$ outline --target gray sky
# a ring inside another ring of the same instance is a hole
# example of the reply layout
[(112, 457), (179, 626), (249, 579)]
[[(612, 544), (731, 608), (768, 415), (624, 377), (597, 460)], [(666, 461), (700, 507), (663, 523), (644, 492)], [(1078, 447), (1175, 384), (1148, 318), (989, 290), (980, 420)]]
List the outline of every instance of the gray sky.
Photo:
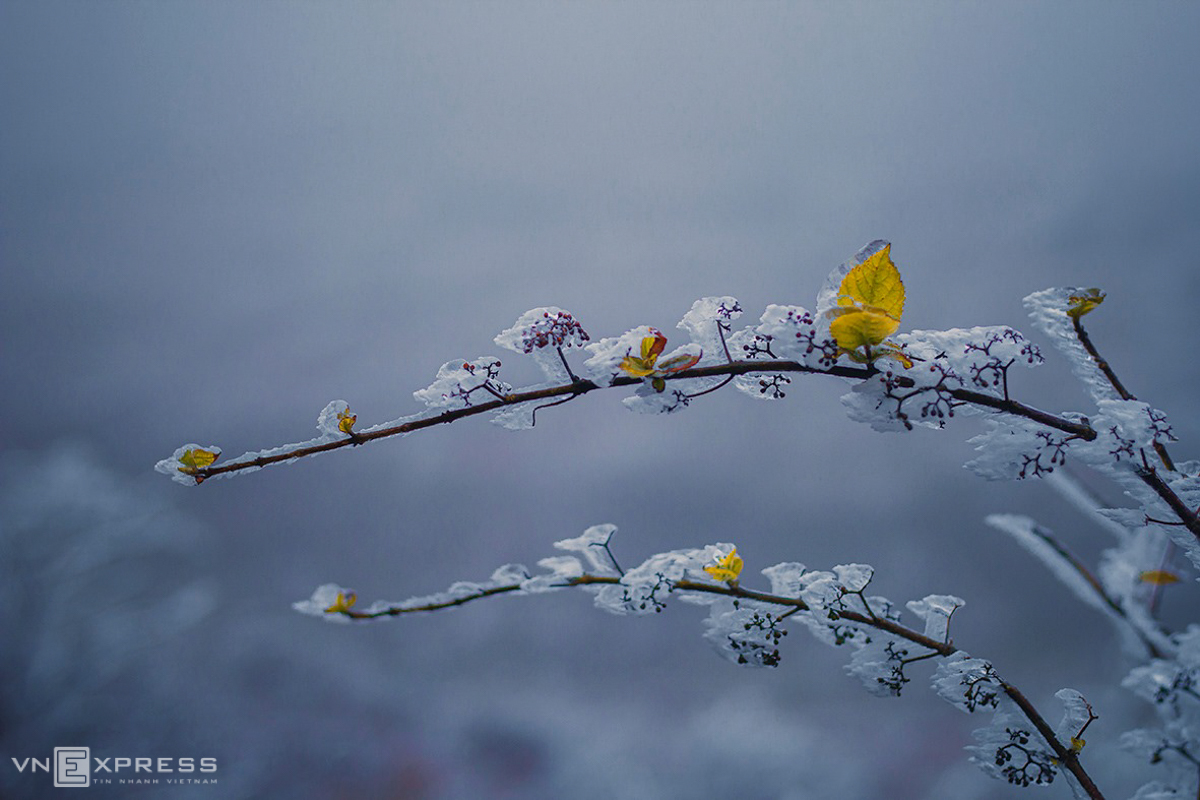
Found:
[[(296, 696), (340, 682), (329, 665), (355, 662), (353, 697), (386, 697), (396, 713), (371, 722), (440, 764), (458, 764), (454, 742), (483, 725), (455, 697), (511, 721), (502, 697), (549, 697), (574, 731), (623, 702), (639, 729), (699, 714), (713, 698), (744, 690), (815, 725), (822, 743), (842, 751), (870, 742), (918, 797), (934, 795), (958, 766), (969, 723), (916, 684), (898, 704), (870, 699), (839, 672), (843, 655), (793, 635), (777, 672), (737, 672), (706, 649), (695, 613), (679, 608), (652, 620), (615, 620), (587, 609), (587, 597), (529, 599), (349, 632), (290, 615), (287, 606), (327, 580), (357, 586), (365, 599), (399, 599), (550, 554), (550, 543), (607, 520), (622, 526), (618, 550), (627, 563), (664, 549), (736, 540), (753, 571), (779, 561), (874, 563), (881, 591), (898, 602), (939, 591), (966, 597), (959, 643), (1006, 665), (1038, 695), (1120, 674), (1109, 632), (980, 520), (991, 511), (1032, 512), (1091, 554), (1104, 544), (1039, 485), (987, 486), (961, 469), (974, 427), (886, 437), (843, 419), (833, 382), (797, 381), (783, 404), (755, 404), (729, 389), (668, 420), (630, 415), (609, 391), (540, 416), (537, 429), (516, 435), (477, 420), (188, 491), (149, 471), (182, 442), (219, 443), (228, 455), (306, 438), (326, 401), (346, 398), (364, 425), (418, 410), (411, 397), (446, 360), (498, 352), (490, 339), (528, 308), (552, 303), (572, 310), (595, 338), (649, 323), (668, 332), (698, 296), (735, 294), (753, 321), (768, 302), (811, 305), (826, 273), (872, 238), (888, 238), (909, 290), (904, 329), (1007, 323), (1028, 330), (1020, 298), (1050, 285), (1101, 285), (1110, 296), (1089, 327), (1135, 393), (1169, 413), (1185, 456), (1200, 430), (1191, 410), (1200, 375), (1190, 348), (1200, 283), (1194, 239), (1200, 208), (1199, 6), (1187, 3), (732, 3), (728, 4), (7, 3), (0, 7), (0, 371), (3, 450), (41, 459), (58, 442), (81, 448), (143, 507), (169, 507), (206, 528), (188, 569), (216, 581), (219, 597), (198, 658), (230, 656), (228, 694), (251, 669), (237, 653), (252, 634), (307, 665)], [(1088, 409), (1058, 358), (1022, 377), (1021, 397), (1049, 409)], [(908, 723), (934, 727), (916, 746), (895, 739)], [(529, 721), (531, 742), (561, 737), (564, 730)], [(533, 368), (508, 357), (513, 382), (537, 379)], [(1089, 635), (1063, 646), (1064, 619)], [(1008, 796), (980, 775), (971, 790)], [(179, 581), (161, 571), (163, 593)]]

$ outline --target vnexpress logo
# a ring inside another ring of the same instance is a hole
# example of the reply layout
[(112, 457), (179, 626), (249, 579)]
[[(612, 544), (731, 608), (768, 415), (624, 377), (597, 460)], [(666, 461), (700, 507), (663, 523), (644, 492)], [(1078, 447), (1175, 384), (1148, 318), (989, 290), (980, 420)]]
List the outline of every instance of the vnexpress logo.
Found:
[(54, 787), (89, 787), (91, 780), (91, 770), (90, 747), (55, 747), (54, 752)]
[(211, 757), (91, 757), (90, 747), (56, 747), (51, 758), (10, 758), (18, 773), (52, 773), (54, 786), (68, 788), (115, 784), (120, 785), (214, 785), (218, 783), (218, 759)]

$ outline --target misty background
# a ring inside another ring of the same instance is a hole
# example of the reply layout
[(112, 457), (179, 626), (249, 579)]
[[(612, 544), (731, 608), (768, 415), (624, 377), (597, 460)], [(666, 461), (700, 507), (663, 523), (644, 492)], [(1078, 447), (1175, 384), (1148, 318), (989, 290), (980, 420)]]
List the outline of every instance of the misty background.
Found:
[[(1087, 764), (1115, 798), (1153, 775), (1111, 743), (1150, 716), (1116, 685), (1128, 668), (1107, 625), (982, 519), (991, 512), (1030, 513), (1091, 559), (1109, 542), (1042, 483), (989, 485), (962, 469), (979, 422), (886, 436), (844, 419), (838, 381), (797, 377), (782, 403), (756, 403), (729, 387), (668, 418), (630, 414), (612, 389), (539, 414), (537, 428), (516, 434), (476, 419), (187, 490), (151, 470), (182, 443), (219, 444), (226, 456), (308, 438), (325, 403), (345, 398), (363, 427), (418, 410), (412, 396), (450, 359), (500, 354), (510, 383), (540, 381), (536, 367), (490, 341), (528, 308), (552, 304), (571, 310), (595, 339), (649, 323), (681, 343), (675, 324), (699, 296), (736, 295), (751, 325), (768, 302), (812, 306), (824, 276), (870, 239), (888, 238), (908, 291), (903, 331), (1008, 323), (1034, 337), (1020, 299), (1050, 285), (1102, 286), (1109, 298), (1088, 329), (1133, 393), (1169, 414), (1182, 458), (1194, 457), (1200, 191), (1200, 7), (1192, 3), (104, 3), (7, 1), (0, 6), (0, 574), (0, 795), (37, 796), (47, 782), (17, 775), (8, 757), (47, 757), (54, 746), (90, 746), (96, 756), (219, 756), (219, 786), (138, 789), (144, 797), (645, 798), (1010, 798), (1022, 792), (991, 781), (965, 760), (975, 721), (935, 697), (919, 664), (902, 699), (873, 699), (841, 671), (847, 657), (794, 630), (777, 670), (752, 671), (726, 663), (701, 638), (701, 611), (676, 603), (654, 618), (616, 618), (591, 609), (586, 593), (477, 602), (455, 612), (356, 626), (327, 625), (289, 609), (325, 581), (355, 587), (363, 603), (427, 593), (553, 554), (551, 543), (605, 521), (620, 526), (614, 551), (626, 566), (659, 551), (733, 540), (746, 560), (745, 584), (776, 561), (874, 564), (876, 590), (899, 603), (935, 592), (966, 598), (954, 626), (956, 644), (990, 660), (1057, 722), (1053, 691), (1074, 686), (1098, 708)], [(1046, 347), (1047, 365), (1014, 376), (1013, 395), (1047, 410), (1089, 410), (1061, 359)], [(1167, 619), (1194, 619), (1195, 595), (1166, 595)]]

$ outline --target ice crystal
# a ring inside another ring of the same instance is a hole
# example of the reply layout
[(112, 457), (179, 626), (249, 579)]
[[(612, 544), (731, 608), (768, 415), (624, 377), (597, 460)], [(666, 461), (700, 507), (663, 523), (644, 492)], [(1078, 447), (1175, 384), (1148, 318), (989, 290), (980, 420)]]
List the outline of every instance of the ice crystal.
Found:
[(961, 650), (940, 661), (932, 679), (932, 684), (937, 694), (948, 702), (966, 712), (972, 713), (981, 708), (996, 708), (1003, 691), (1003, 685), (990, 663), (983, 659), (973, 658)]

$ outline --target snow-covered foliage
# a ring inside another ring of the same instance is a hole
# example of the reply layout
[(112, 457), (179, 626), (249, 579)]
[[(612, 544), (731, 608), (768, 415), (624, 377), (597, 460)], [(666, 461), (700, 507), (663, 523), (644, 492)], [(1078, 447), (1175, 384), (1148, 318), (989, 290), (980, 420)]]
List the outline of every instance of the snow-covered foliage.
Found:
[[(976, 454), (965, 466), (986, 480), (1044, 479), (1101, 527), (1110, 541), (1093, 566), (1071, 553), (1052, 533), (1025, 516), (995, 514), (986, 521), (1013, 538), (1085, 604), (1110, 618), (1135, 666), (1124, 685), (1155, 706), (1160, 725), (1127, 733), (1123, 743), (1159, 768), (1136, 798), (1196, 797), (1200, 774), (1200, 626), (1172, 632), (1157, 616), (1161, 595), (1200, 570), (1200, 462), (1174, 462), (1166, 448), (1176, 440), (1165, 413), (1131, 395), (1093, 345), (1080, 320), (1105, 300), (1099, 289), (1049, 289), (1024, 299), (1035, 327), (1068, 362), (1093, 406), (1083, 411), (1044, 412), (1021, 399), (1018, 369), (1044, 363), (1040, 347), (1011, 326), (901, 331), (907, 294), (888, 242), (877, 239), (834, 270), (817, 292), (813, 312), (800, 305), (769, 304), (754, 325), (733, 330), (744, 309), (733, 296), (698, 299), (680, 321), (676, 341), (649, 324), (594, 340), (570, 313), (553, 306), (531, 309), (495, 338), (496, 345), (536, 360), (546, 381), (517, 389), (500, 379), (501, 360), (487, 355), (444, 363), (431, 385), (414, 393), (424, 411), (360, 430), (345, 401), (333, 401), (320, 413), (317, 438), (216, 463), (221, 451), (216, 446), (185, 445), (155, 467), (181, 483), (192, 484), (484, 413), (508, 429), (532, 428), (539, 410), (561, 405), (589, 391), (616, 387), (630, 410), (652, 413), (676, 412), (729, 383), (757, 399), (785, 399), (800, 374), (824, 375), (850, 382), (842, 403), (849, 417), (881, 431), (940, 430), (965, 417)], [(659, 553), (624, 571), (611, 549), (613, 525), (599, 525), (555, 545), (563, 554), (542, 558), (534, 571), (516, 563), (502, 566), (486, 581), (457, 583), (441, 593), (358, 609), (353, 591), (329, 583), (295, 606), (301, 612), (342, 621), (446, 609), (491, 596), (543, 594), (575, 588), (593, 593), (596, 607), (621, 616), (661, 613), (673, 599), (707, 607), (703, 636), (724, 656), (739, 665), (777, 667), (789, 626), (795, 622), (826, 644), (849, 648), (847, 671), (875, 695), (899, 696), (922, 661), (938, 661), (931, 681), (937, 694), (965, 712), (991, 711), (991, 721), (977, 731), (973, 759), (993, 776), (1020, 786), (1067, 782), (1080, 795), (1100, 797), (1081, 761), (1085, 730), (1098, 715), (1078, 691), (1062, 689), (1063, 720), (1055, 729), (987, 659), (969, 656), (952, 643), (951, 622), (963, 599), (936, 593), (900, 606), (868, 591), (876, 571), (859, 563), (813, 571), (794, 561), (763, 568), (770, 592), (741, 586), (743, 560), (731, 542)], [(1119, 485), (1132, 506), (1108, 509), (1063, 470), (1084, 466)]]

